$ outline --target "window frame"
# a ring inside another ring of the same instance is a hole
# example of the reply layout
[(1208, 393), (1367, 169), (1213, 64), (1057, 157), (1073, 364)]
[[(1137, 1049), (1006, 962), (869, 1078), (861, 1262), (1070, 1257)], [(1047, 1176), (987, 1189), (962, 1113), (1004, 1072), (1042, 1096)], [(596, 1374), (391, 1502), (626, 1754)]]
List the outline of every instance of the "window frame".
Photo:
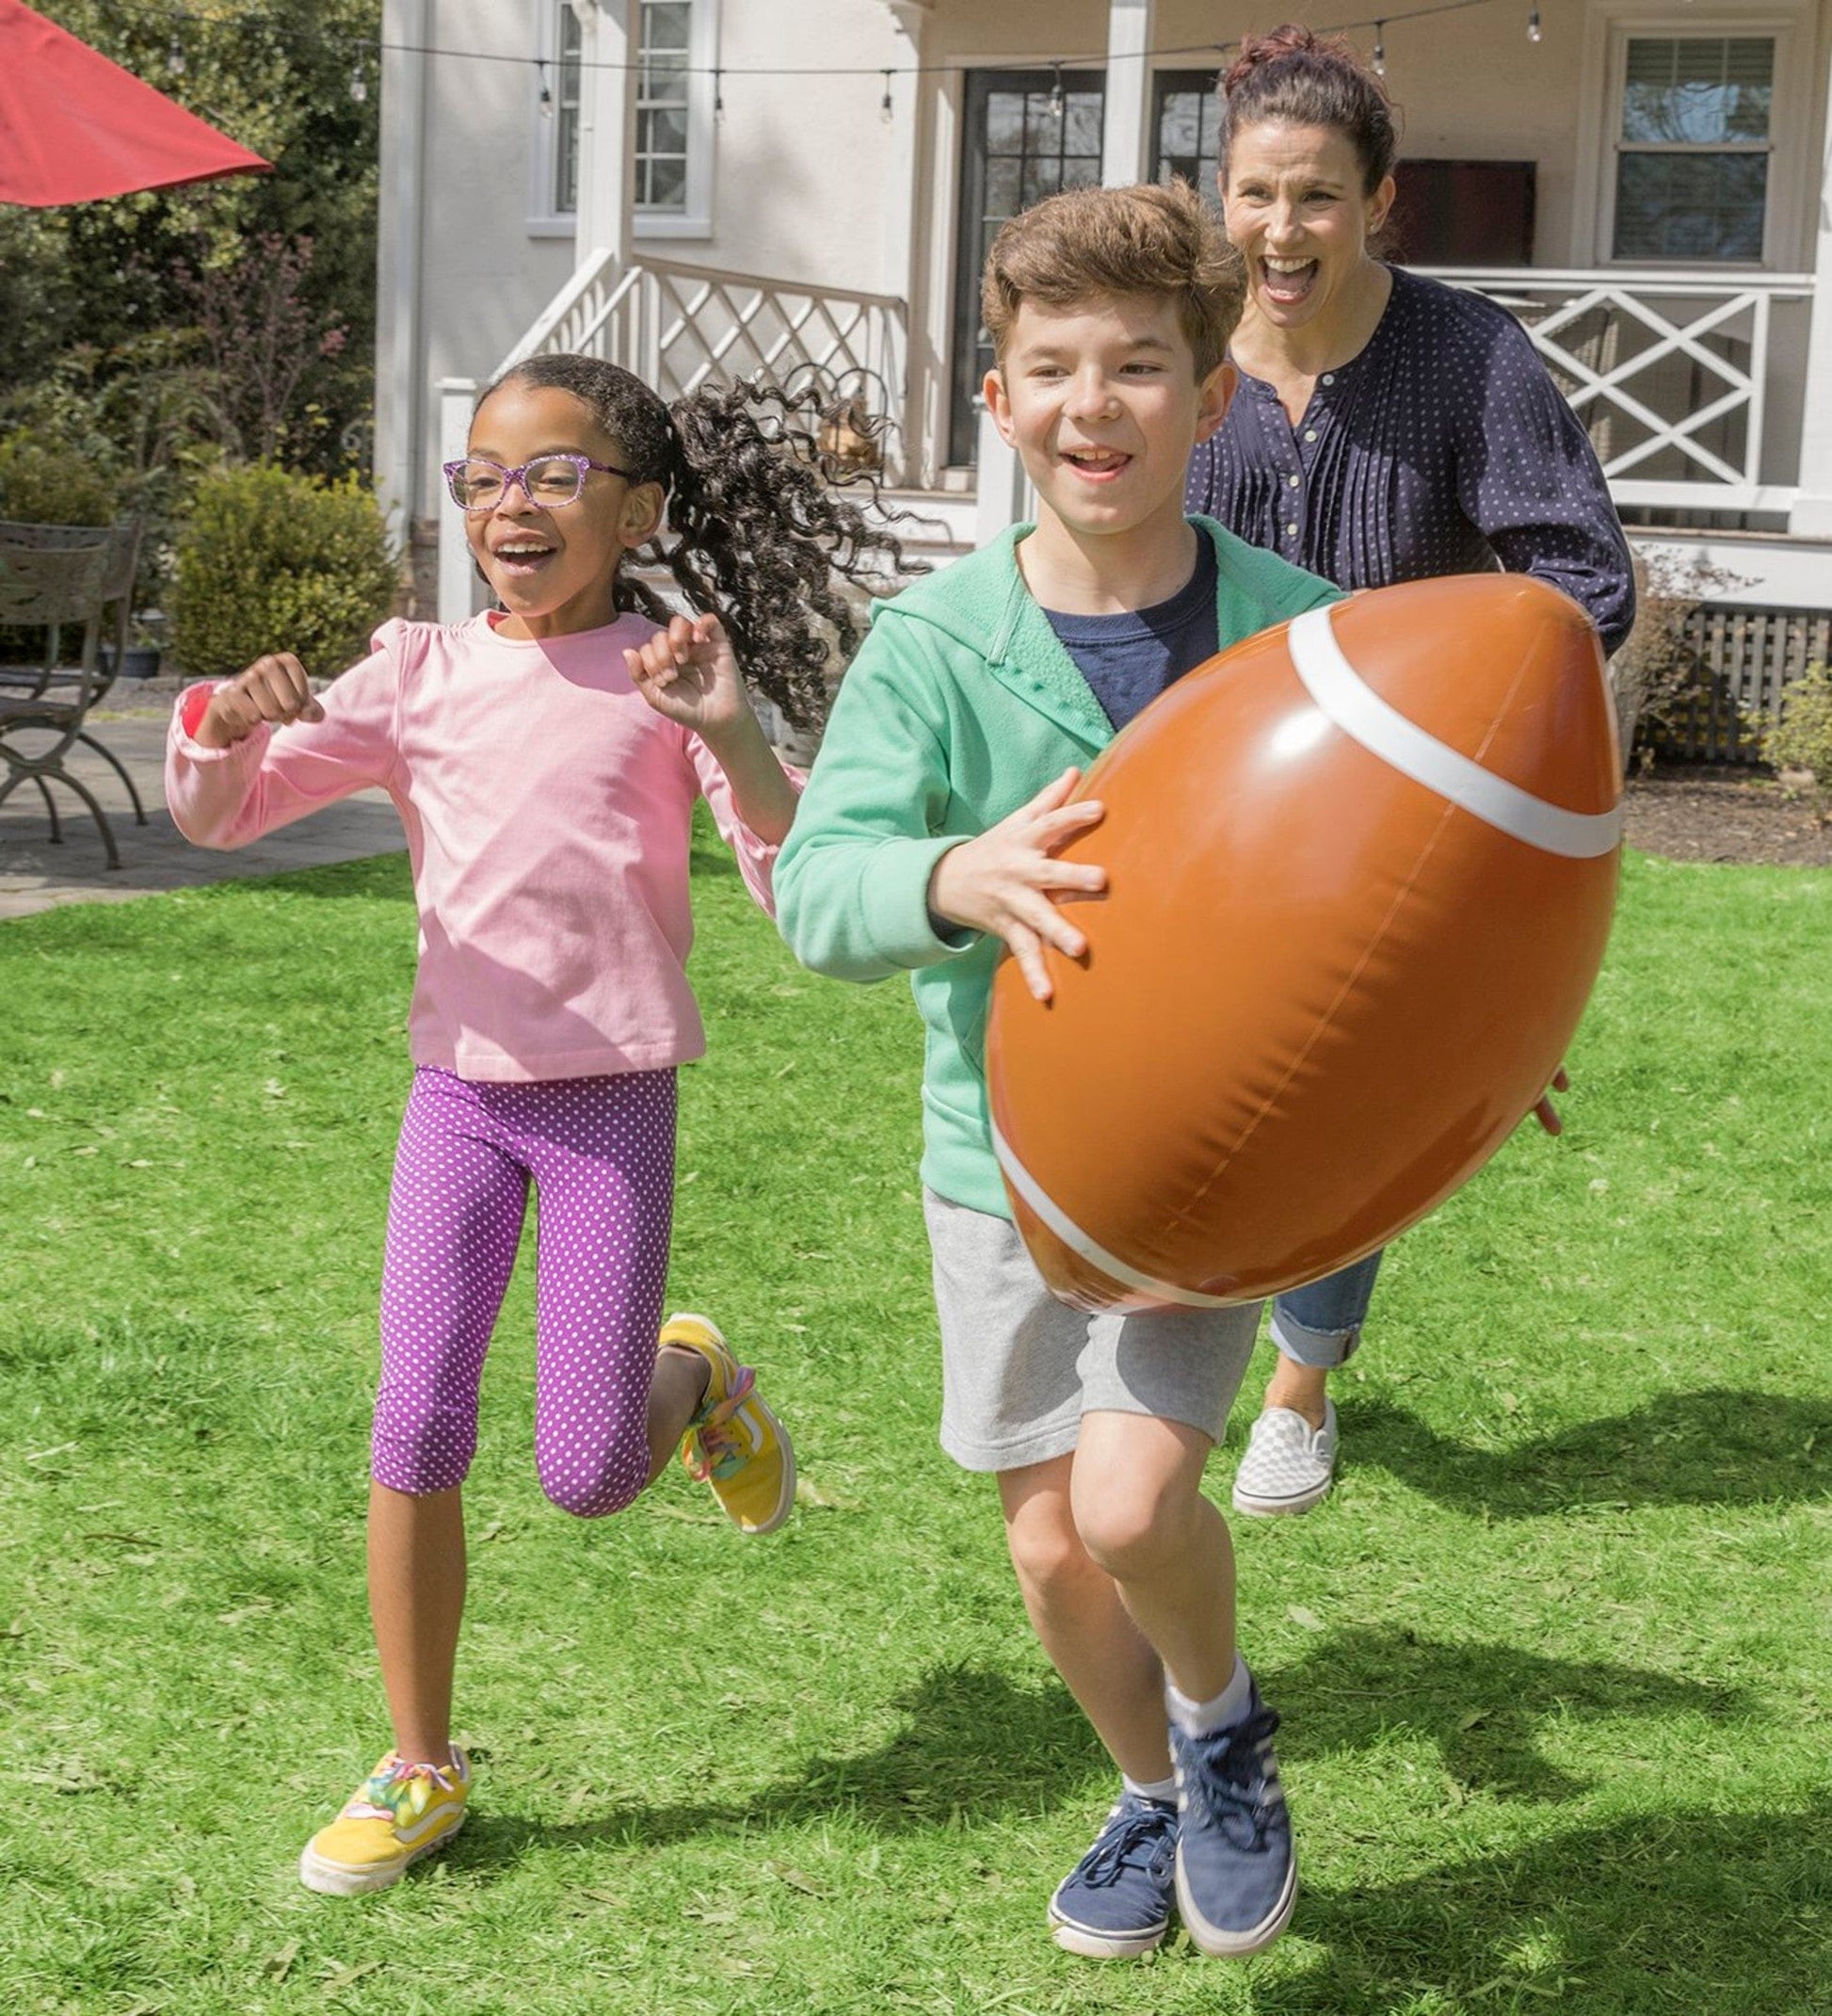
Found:
[[(690, 8), (687, 91), (687, 185), (682, 209), (655, 209), (632, 201), (632, 232), (635, 238), (671, 240), (705, 239), (712, 237), (717, 122), (715, 115), (715, 70), (718, 62), (720, 0), (684, 0)], [(655, 0), (636, 0), (637, 48), (639, 52), (642, 11)], [(636, 170), (635, 105), (629, 169), (634, 179)], [(635, 87), (640, 94), (640, 71)]]
[[(1679, 29), (1658, 24), (1625, 21), (1615, 24), (1611, 39), (1605, 172), (1599, 192), (1599, 246), (1604, 263), (1613, 267), (1650, 270), (1676, 266), (1729, 273), (1762, 270), (1774, 264), (1780, 151), (1776, 130), (1782, 119), (1784, 37), (1771, 28), (1752, 26), (1748, 29), (1709, 28), (1689, 22)], [(1764, 184), (1761, 246), (1757, 259), (1692, 259), (1619, 255), (1614, 250), (1622, 163), (1627, 155), (1683, 155), (1760, 154), (1768, 164)], [(1720, 144), (1626, 141), (1622, 134), (1629, 53), (1631, 42), (1720, 42), (1734, 40), (1769, 41), (1772, 51), (1770, 113), (1767, 136), (1761, 143), (1727, 141)]]
[[(1816, 201), (1818, 177), (1805, 174), (1804, 148), (1814, 117), (1813, 15), (1796, 0), (1775, 0), (1743, 13), (1724, 4), (1695, 18), (1681, 12), (1675, 0), (1595, 0), (1587, 23), (1570, 264), (1626, 275), (1664, 270), (1723, 276), (1807, 269), (1812, 262), (1809, 200)], [(1634, 260), (1613, 257), (1618, 140), (1629, 40), (1772, 39), (1776, 48), (1762, 255), (1759, 261)]]
[[(570, 0), (550, 0), (538, 10), (537, 64), (529, 88), (530, 184), (526, 226), (530, 238), (571, 238), (576, 231), (576, 164), (575, 160), (575, 207), (562, 211), (556, 201), (560, 161), (560, 143), (565, 122), (562, 114), (563, 79), (562, 71), (563, 22), (569, 17), (583, 47), (583, 27)], [(583, 114), (584, 73), (582, 64), (575, 75), (574, 144), (576, 151)], [(550, 117), (541, 112), (539, 95), (543, 80), (553, 97)]]

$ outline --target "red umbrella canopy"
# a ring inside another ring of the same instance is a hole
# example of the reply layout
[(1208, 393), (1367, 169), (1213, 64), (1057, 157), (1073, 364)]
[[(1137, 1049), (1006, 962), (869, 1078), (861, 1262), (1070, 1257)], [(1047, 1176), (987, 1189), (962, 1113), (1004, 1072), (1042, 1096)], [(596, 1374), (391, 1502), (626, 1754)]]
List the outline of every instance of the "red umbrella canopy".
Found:
[(267, 171), (272, 167), (18, 0), (0, 0), (0, 202), (41, 207), (56, 206), (244, 172)]

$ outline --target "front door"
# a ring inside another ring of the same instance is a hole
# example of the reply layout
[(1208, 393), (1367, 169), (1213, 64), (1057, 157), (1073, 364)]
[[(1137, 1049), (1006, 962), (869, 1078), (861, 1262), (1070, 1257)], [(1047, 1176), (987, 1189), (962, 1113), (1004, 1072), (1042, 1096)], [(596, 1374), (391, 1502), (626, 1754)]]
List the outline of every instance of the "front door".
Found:
[(953, 323), (953, 386), (948, 460), (956, 467), (970, 466), (976, 460), (976, 398), (993, 352), (980, 314), (980, 281), (986, 255), (997, 232), (1013, 215), (1063, 187), (1099, 185), (1101, 168), (1104, 73), (980, 70), (968, 72)]

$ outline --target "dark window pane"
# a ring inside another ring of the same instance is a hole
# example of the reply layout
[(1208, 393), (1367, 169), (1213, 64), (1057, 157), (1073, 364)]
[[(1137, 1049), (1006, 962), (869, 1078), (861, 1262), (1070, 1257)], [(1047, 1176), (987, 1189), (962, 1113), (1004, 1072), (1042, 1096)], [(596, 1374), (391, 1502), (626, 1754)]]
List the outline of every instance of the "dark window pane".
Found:
[(690, 45), (692, 0), (644, 0), (641, 24), (642, 42), (645, 51), (676, 50), (684, 52)]
[(1761, 140), (1768, 136), (1772, 99), (1774, 44), (1771, 40), (1691, 38), (1669, 40), (1632, 39), (1627, 48), (1621, 137), (1631, 142), (1713, 145), (1728, 140)]
[(987, 137), (988, 152), (1016, 152), (1021, 147), (1024, 132), (1024, 97), (1022, 93), (995, 91), (988, 94), (987, 109)]
[(1020, 163), (1017, 158), (990, 158), (987, 164), (987, 182), (984, 207), (986, 216), (1005, 218), (1015, 214), (1020, 206), (1021, 175)]
[(1102, 150), (1103, 102), (1101, 94), (1074, 91), (1067, 94), (1061, 139), (1064, 150), (1070, 153), (1099, 155)]
[(1630, 259), (1755, 262), (1760, 260), (1768, 160), (1764, 154), (1648, 154), (1625, 155), (1619, 160), (1614, 256)]
[(649, 162), (649, 191), (646, 201), (651, 207), (680, 210), (684, 207), (686, 188), (686, 165), (684, 160), (664, 157)]

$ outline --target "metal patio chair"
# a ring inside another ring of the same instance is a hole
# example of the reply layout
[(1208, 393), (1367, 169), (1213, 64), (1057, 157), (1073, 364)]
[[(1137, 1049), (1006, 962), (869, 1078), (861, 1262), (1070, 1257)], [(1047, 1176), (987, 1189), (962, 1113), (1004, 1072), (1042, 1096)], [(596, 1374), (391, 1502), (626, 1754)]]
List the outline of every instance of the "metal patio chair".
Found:
[[(111, 870), (121, 863), (108, 818), (88, 786), (67, 768), (65, 759), (84, 734), (84, 722), (101, 683), (98, 661), (104, 591), (117, 550), (112, 530), (92, 530), (88, 545), (72, 542), (54, 546), (0, 540), (0, 624), (45, 629), (45, 677), (34, 691), (0, 696), (0, 758), (6, 769), (0, 780), (0, 805), (22, 784), (31, 782), (45, 802), (54, 844), (62, 841), (62, 828), (52, 784), (69, 789), (87, 806), (100, 831)], [(57, 666), (62, 629), (79, 624), (84, 635), (80, 664), (72, 669)]]
[[(112, 605), (114, 640), (106, 667), (97, 672), (88, 704), (90, 710), (101, 704), (122, 671), (129, 638), (134, 588), (143, 527), (140, 519), (129, 516), (105, 528), (111, 542), (111, 558), (102, 585), (96, 621), (104, 621), (107, 609)], [(85, 550), (94, 544), (99, 528), (0, 521), (0, 552)], [(19, 690), (31, 698), (40, 698), (55, 685), (70, 684), (78, 677), (76, 670), (62, 664), (57, 626), (54, 626), (42, 668), (0, 669), (0, 686)], [(148, 817), (135, 782), (118, 756), (86, 728), (77, 738), (113, 769), (128, 793), (137, 825), (146, 826)]]

